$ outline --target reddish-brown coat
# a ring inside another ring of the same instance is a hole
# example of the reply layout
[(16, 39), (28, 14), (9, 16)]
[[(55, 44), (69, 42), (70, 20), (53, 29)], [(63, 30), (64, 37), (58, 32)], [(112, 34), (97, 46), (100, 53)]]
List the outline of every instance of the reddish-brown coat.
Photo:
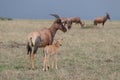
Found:
[(110, 17), (108, 13), (105, 14), (107, 15), (100, 17), (98, 17), (94, 19), (94, 25), (101, 24), (104, 26), (104, 25), (108, 18), (110, 21)]
[[(45, 47), (47, 45), (51, 45), (53, 41), (55, 35), (57, 31), (58, 30), (62, 30), (60, 31), (66, 32), (67, 31), (65, 27), (63, 25), (60, 18), (57, 18), (53, 23), (51, 27), (50, 28), (46, 28), (33, 32), (32, 32), (28, 35), (27, 42), (27, 47), (28, 53), (26, 53), (30, 55), (30, 59), (32, 64), (32, 69), (34, 69), (34, 56), (37, 51), (38, 48)], [(32, 49), (33, 46), (33, 51)]]
[(57, 39), (56, 43), (52, 45), (49, 45), (45, 47), (43, 53), (44, 51), (43, 64), (43, 70), (48, 70), (49, 66), (50, 68), (49, 61), (51, 59), (49, 59), (51, 55), (53, 57), (52, 62), (52, 69), (55, 64), (55, 68), (57, 69), (58, 68), (57, 65), (57, 55), (59, 46), (63, 45), (61, 43), (61, 39), (59, 39), (61, 38)]

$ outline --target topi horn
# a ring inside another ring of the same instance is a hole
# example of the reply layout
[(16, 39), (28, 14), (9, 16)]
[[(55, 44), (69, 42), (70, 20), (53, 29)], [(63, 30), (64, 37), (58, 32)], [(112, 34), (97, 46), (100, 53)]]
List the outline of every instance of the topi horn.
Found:
[(106, 15), (109, 15), (108, 11), (107, 13), (106, 11)]
[(55, 17), (56, 18), (61, 18), (56, 14), (50, 14), (50, 15)]

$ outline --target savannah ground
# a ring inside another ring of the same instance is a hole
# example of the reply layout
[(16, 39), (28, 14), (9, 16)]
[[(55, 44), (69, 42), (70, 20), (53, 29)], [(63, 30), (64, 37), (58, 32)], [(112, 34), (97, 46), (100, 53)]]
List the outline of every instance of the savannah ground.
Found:
[(51, 20), (13, 20), (9, 21), (5, 20), (5, 21), (0, 20), (0, 80), (120, 80), (120, 21), (107, 21), (104, 28), (100, 27), (93, 27), (92, 25), (92, 21), (85, 21), (87, 26), (85, 27), (87, 28), (80, 28), (80, 26), (75, 24), (72, 27), (68, 32), (64, 33), (60, 31), (58, 31), (55, 37), (55, 38), (59, 37), (63, 38), (62, 46), (60, 47), (58, 55), (58, 60), (59, 58), (58, 65), (58, 70), (49, 68), (51, 69), (48, 71), (42, 71), (42, 58), (43, 52), (42, 54), (42, 49), (39, 49), (35, 57), (35, 70), (31, 70), (29, 69), (30, 67), (29, 58), (26, 51), (26, 45), (25, 47), (26, 42), (26, 38), (29, 33), (45, 27), (50, 27), (50, 25), (54, 22)]

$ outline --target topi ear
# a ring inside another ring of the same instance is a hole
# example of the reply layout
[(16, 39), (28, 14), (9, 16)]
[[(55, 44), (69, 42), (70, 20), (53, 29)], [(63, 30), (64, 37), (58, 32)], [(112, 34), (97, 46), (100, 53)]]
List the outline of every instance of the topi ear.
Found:
[(57, 23), (61, 23), (61, 19), (57, 18), (55, 22)]

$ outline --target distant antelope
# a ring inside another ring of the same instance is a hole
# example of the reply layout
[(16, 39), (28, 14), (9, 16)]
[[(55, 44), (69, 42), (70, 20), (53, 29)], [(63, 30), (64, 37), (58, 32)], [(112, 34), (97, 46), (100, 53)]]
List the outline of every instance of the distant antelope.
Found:
[(43, 51), (44, 55), (43, 60), (43, 70), (48, 70), (50, 66), (49, 63), (50, 57), (52, 57), (52, 68), (53, 68), (55, 64), (55, 68), (58, 69), (57, 62), (58, 59), (57, 58), (58, 50), (59, 46), (63, 45), (61, 43), (62, 38), (61, 40), (60, 38), (58, 39), (57, 39), (55, 44), (46, 46)]
[[(54, 14), (50, 14), (55, 17), (56, 17), (56, 19), (53, 23), (50, 28), (46, 28), (33, 32), (32, 32), (28, 35), (27, 42), (27, 49), (28, 53), (27, 53), (30, 57), (31, 62), (32, 66), (32, 69), (34, 69), (34, 56), (36, 53), (38, 49), (38, 48), (45, 47), (47, 45), (51, 45), (53, 41), (55, 35), (57, 31), (58, 30), (62, 30), (60, 31), (66, 32), (67, 30), (63, 25), (61, 21), (61, 20), (58, 15)], [(33, 51), (32, 49), (33, 46)]]
[(85, 23), (81, 21), (80, 17), (71, 17), (73, 18), (69, 18), (69, 22), (70, 20), (72, 24), (73, 23), (80, 24), (82, 28), (85, 24)]
[(85, 24), (85, 23), (81, 21), (80, 17), (75, 17), (67, 18), (63, 17), (65, 18), (61, 18), (62, 22), (64, 22), (65, 26), (69, 29), (71, 29), (72, 25), (72, 23), (80, 24), (82, 28)]
[(95, 18), (94, 21), (94, 25), (98, 26), (96, 25), (98, 24), (102, 24), (103, 28), (104, 26), (104, 25), (108, 18), (110, 21), (110, 17), (108, 13), (106, 13), (106, 15), (102, 17)]

